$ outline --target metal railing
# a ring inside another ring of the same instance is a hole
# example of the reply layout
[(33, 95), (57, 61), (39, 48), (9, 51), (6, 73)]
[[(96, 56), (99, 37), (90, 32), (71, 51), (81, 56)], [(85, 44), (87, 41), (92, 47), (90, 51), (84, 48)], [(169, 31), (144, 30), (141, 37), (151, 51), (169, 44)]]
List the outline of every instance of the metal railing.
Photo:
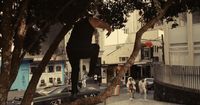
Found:
[(168, 65), (158, 64), (154, 64), (153, 68), (154, 70), (154, 76), (155, 80), (165, 83), (184, 88), (190, 88), (188, 89), (198, 90), (196, 91), (200, 92), (200, 66), (180, 66)]

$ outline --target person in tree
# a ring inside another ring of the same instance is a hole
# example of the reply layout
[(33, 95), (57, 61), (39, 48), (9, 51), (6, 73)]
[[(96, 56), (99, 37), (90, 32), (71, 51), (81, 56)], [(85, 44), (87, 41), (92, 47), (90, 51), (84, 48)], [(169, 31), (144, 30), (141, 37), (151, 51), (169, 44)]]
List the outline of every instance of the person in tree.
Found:
[(77, 87), (79, 75), (80, 67), (80, 59), (86, 58), (90, 58), (90, 64), (88, 76), (91, 77), (95, 76), (94, 75), (94, 70), (95, 70), (98, 57), (99, 49), (99, 45), (97, 44), (92, 44), (92, 39), (93, 33), (97, 30), (94, 28), (100, 28), (105, 29), (108, 31), (106, 35), (109, 36), (112, 30), (110, 26), (110, 25), (103, 21), (90, 15), (83, 17), (76, 22), (74, 26), (67, 44), (66, 50), (72, 69), (71, 79), (72, 81), (72, 96), (76, 96), (78, 92), (78, 88)]
[(130, 99), (131, 101), (134, 97), (134, 93), (136, 92), (136, 89), (135, 84), (136, 84), (135, 80), (131, 77), (129, 77), (126, 85), (127, 87), (128, 92), (130, 95)]

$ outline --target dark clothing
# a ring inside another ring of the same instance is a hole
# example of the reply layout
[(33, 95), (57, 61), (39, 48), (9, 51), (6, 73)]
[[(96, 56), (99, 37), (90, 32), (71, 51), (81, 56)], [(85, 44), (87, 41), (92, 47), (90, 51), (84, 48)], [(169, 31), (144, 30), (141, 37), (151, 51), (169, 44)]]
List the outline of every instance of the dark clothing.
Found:
[(68, 42), (68, 47), (79, 48), (88, 47), (88, 45), (90, 45), (92, 41), (93, 32), (96, 30), (91, 26), (90, 22), (89, 24), (89, 20), (88, 18), (84, 18), (80, 20), (75, 24), (71, 34), (70, 38)]
[(68, 56), (70, 64), (71, 64), (72, 70), (71, 78), (72, 82), (72, 94), (76, 94), (78, 91), (77, 87), (78, 83), (80, 67), (80, 59), (86, 58), (90, 58), (90, 67), (88, 75), (93, 75), (95, 70), (98, 57), (99, 49), (99, 45), (95, 44), (91, 44), (92, 38), (93, 33), (95, 29), (92, 27), (87, 18), (86, 18), (77, 22), (74, 27), (72, 31), (71, 36), (68, 42), (66, 49)]

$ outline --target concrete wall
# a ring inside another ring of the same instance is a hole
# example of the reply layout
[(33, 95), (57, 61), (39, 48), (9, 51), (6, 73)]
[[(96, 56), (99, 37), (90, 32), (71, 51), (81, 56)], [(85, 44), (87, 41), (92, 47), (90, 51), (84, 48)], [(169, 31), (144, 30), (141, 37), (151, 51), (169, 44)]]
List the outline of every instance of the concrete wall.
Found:
[(200, 93), (194, 90), (185, 88), (172, 85), (168, 84), (165, 84), (161, 82), (155, 81), (154, 90), (155, 88), (154, 97), (155, 100), (164, 101), (176, 103), (188, 105), (200, 105)]

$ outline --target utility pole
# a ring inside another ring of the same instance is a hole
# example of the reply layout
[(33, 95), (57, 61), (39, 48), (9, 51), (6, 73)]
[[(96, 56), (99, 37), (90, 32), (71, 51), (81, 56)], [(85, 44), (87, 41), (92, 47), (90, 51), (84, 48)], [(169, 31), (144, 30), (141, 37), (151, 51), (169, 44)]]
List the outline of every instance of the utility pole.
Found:
[(165, 59), (164, 46), (164, 40), (163, 35), (162, 33), (161, 38), (162, 50), (162, 56), (163, 64), (165, 64)]

